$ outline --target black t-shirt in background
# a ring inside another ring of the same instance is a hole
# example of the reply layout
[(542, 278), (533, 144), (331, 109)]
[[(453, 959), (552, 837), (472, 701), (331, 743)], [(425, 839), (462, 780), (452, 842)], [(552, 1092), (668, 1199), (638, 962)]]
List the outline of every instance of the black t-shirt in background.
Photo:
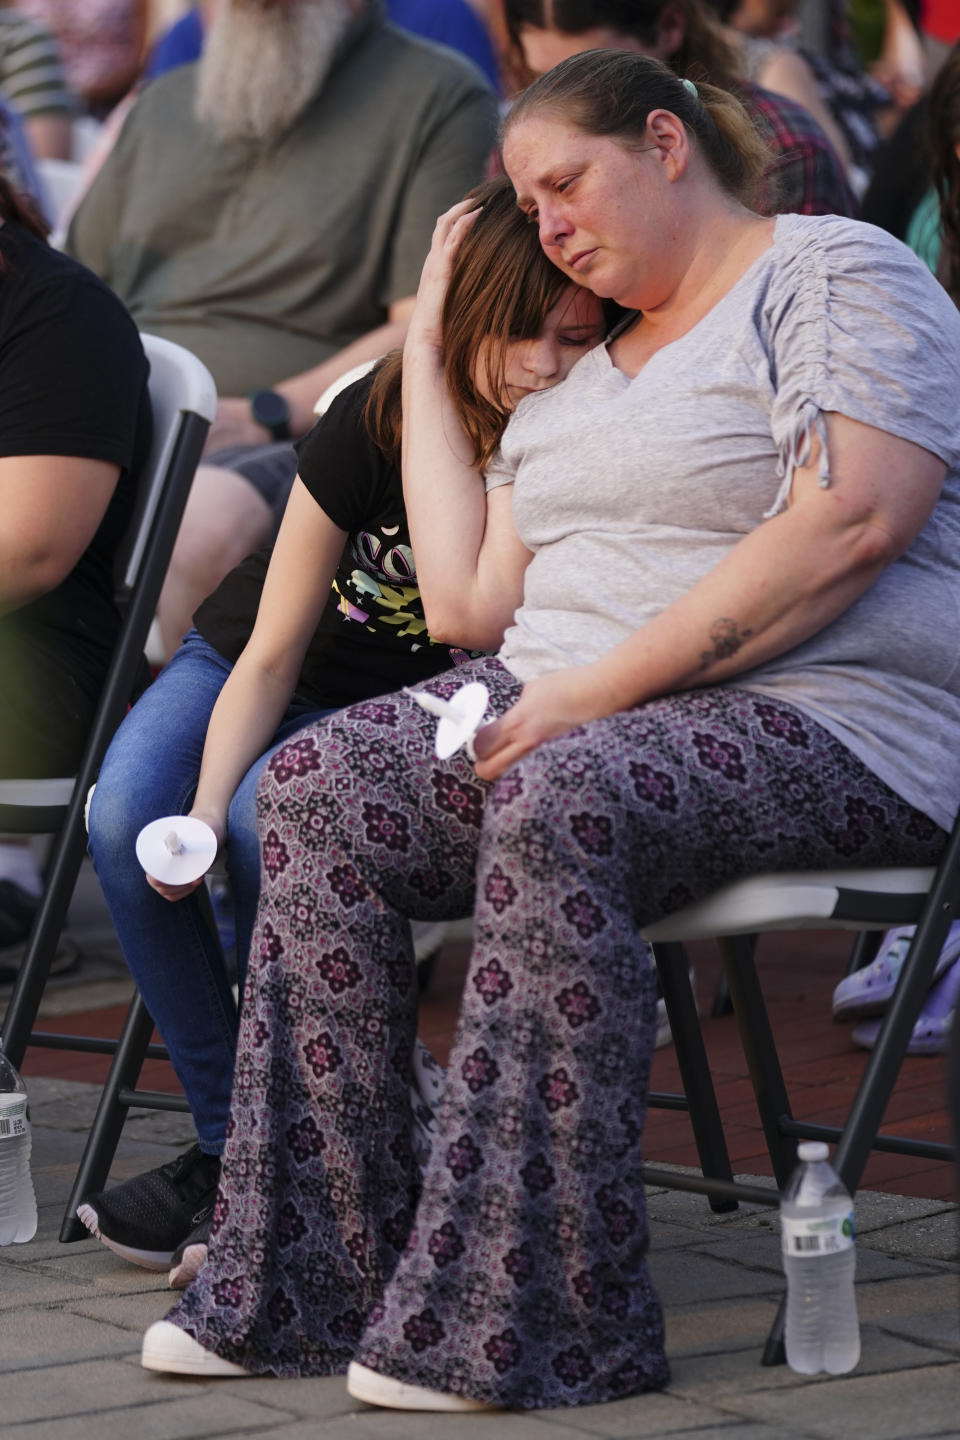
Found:
[[(298, 446), (298, 476), (332, 522), (349, 533), (331, 593), (307, 652), (297, 687), (298, 696), (316, 708), (339, 707), (401, 688), (446, 670), (467, 652), (433, 642), (427, 633), (410, 544), (399, 471), (389, 463), (372, 440), (363, 417), (373, 378), (368, 375), (343, 391)], [(238, 565), (196, 612), (193, 623), (206, 640), (232, 663), (238, 658), (252, 631), (271, 552), (267, 547)]]
[(151, 417), (147, 386), (148, 366), (135, 325), (114, 293), (85, 267), (49, 247), (15, 222), (0, 225), (0, 458), (46, 454), (101, 460), (119, 466), (120, 476), (98, 531), (73, 570), (55, 589), (0, 618), (0, 776), (68, 773), (79, 757), (120, 625), (113, 601), (113, 555), (131, 515), (137, 471), (150, 447)]

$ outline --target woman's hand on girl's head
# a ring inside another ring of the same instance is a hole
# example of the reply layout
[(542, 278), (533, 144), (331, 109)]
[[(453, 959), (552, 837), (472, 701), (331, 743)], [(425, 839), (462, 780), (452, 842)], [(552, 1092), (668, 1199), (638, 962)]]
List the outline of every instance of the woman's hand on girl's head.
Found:
[(567, 668), (552, 672), (526, 684), (518, 701), (498, 719), (480, 730), (475, 738), (476, 774), (483, 780), (497, 780), (524, 755), (546, 741), (591, 721), (616, 712), (622, 705), (604, 683), (602, 673), (595, 664)]
[(480, 211), (476, 201), (472, 198), (459, 202), (441, 215), (436, 223), (429, 252), (424, 264), (417, 293), (416, 304), (408, 332), (408, 338), (428, 341), (440, 349), (442, 345), (442, 323), (443, 307), (454, 263), (462, 242)]

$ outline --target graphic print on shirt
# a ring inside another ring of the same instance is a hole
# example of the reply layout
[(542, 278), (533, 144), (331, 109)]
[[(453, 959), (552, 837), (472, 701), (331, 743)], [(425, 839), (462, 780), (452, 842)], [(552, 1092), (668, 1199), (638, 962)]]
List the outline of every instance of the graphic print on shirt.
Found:
[(416, 578), (412, 548), (400, 536), (400, 524), (383, 524), (378, 529), (357, 532), (349, 537), (334, 583), (339, 612), (347, 619), (361, 624), (374, 633), (390, 630), (396, 637), (409, 639), (411, 650), (432, 642), (427, 633)]

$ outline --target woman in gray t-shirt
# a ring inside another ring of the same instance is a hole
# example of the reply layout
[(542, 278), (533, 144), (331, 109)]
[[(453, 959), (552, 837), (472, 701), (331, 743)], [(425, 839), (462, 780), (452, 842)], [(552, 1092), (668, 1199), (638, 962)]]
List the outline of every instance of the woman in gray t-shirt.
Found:
[[(434, 722), (401, 693), (357, 705), (304, 732), (272, 760), (257, 792), (264, 874), (240, 1046), (261, 1069), (238, 1067), (226, 1162), (278, 1177), (276, 1204), (226, 1206), (217, 1223), (269, 1251), (274, 1283), (258, 1330), (242, 1328), (243, 1264), (216, 1286), (216, 1326), (198, 1337), (219, 1356), (250, 1368), (262, 1336), (309, 1337), (312, 1374), (345, 1366), (351, 1393), (377, 1404), (447, 1409), (581, 1405), (661, 1386), (667, 1377), (660, 1304), (649, 1280), (640, 1145), (654, 1031), (655, 990), (641, 926), (757, 868), (932, 862), (960, 787), (942, 742), (955, 711), (954, 486), (960, 450), (960, 332), (904, 252), (849, 221), (762, 218), (743, 202), (763, 158), (741, 109), (718, 91), (691, 88), (643, 56), (598, 52), (570, 59), (529, 90), (508, 119), (504, 157), (523, 209), (538, 217), (545, 252), (580, 283), (641, 313), (550, 394), (521, 400), (486, 497), (442, 387), (436, 316), (445, 258), (471, 220), (458, 210), (440, 222), (404, 355), (404, 488), (430, 633), (474, 648), (503, 648), (429, 687), (443, 696), (482, 676), (499, 719), (477, 737), (481, 763), (434, 757)], [(423, 1193), (411, 1158), (408, 1080), (417, 1011), (406, 917), (443, 918), (475, 911), (475, 946)], [(268, 1075), (267, 1096), (250, 1097), (254, 1074)], [(942, 762), (936, 794), (922, 771)], [(901, 763), (906, 734), (919, 764)], [(178, 1321), (191, 1333), (189, 1291)]]

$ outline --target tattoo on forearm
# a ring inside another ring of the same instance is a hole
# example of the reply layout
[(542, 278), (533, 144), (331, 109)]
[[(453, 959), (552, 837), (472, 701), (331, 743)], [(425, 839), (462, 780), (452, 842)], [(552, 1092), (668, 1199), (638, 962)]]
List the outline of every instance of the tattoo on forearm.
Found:
[(701, 652), (700, 670), (705, 670), (718, 661), (732, 658), (741, 648), (743, 644), (753, 633), (751, 629), (740, 630), (736, 622), (728, 618), (721, 618), (714, 622), (710, 630), (711, 649)]

